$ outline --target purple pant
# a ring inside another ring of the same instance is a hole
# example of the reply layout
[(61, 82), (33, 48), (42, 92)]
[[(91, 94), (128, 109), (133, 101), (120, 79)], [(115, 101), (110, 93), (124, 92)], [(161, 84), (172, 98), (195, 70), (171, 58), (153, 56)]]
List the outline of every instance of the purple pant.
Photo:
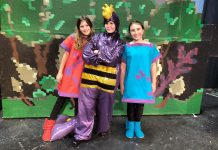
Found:
[(91, 136), (93, 130), (94, 122), (95, 115), (97, 114), (97, 119), (98, 121), (96, 122), (97, 126), (97, 133), (107, 132), (109, 130), (110, 126), (110, 122), (112, 118), (112, 108), (114, 100), (114, 94), (108, 93), (98, 89), (93, 88), (81, 88), (80, 90), (80, 94), (78, 102), (78, 106), (79, 110), (77, 117), (77, 124), (75, 129), (75, 133), (74, 137), (78, 140), (88, 140), (92, 137)]

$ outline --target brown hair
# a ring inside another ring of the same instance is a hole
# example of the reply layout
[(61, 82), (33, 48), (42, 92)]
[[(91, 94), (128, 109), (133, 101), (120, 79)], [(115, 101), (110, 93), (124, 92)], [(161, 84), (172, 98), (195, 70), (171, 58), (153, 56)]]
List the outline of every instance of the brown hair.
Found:
[[(88, 17), (84, 16), (83, 16), (77, 19), (77, 21), (76, 36), (74, 48), (78, 50), (82, 49), (83, 47), (87, 42), (88, 41), (89, 41), (94, 33), (92, 26), (93, 26), (91, 21)], [(89, 36), (87, 37), (86, 42), (83, 41), (84, 39), (83, 35), (80, 30), (80, 25), (82, 21), (86, 21), (86, 23), (90, 26), (91, 30), (91, 32)]]
[(143, 25), (140, 21), (136, 20), (134, 21), (133, 21), (129, 24), (129, 28), (128, 29), (130, 34), (130, 28), (132, 25), (133, 24), (139, 24), (142, 28), (144, 31), (144, 26)]

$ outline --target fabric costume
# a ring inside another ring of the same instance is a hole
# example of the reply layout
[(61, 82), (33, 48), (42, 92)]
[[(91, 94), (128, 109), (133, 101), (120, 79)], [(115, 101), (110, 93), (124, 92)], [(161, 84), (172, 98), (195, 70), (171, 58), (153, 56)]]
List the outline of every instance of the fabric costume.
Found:
[[(94, 117), (96, 113), (98, 119), (97, 124), (97, 133), (109, 132), (110, 125), (110, 121), (112, 117), (112, 107), (114, 99), (116, 86), (117, 86), (118, 70), (121, 60), (122, 55), (124, 48), (124, 43), (119, 37), (118, 29), (119, 25), (119, 19), (117, 15), (113, 12), (111, 19), (104, 20), (105, 22), (110, 21), (114, 22), (117, 30), (113, 33), (100, 33), (93, 36), (84, 49), (83, 56), (85, 62), (84, 69), (82, 75), (80, 92), (78, 104), (79, 106), (79, 111), (77, 117), (77, 123), (74, 136), (76, 140), (89, 140), (93, 129), (94, 121)], [(92, 52), (95, 50), (99, 50), (99, 53), (97, 55)]]
[(84, 62), (82, 58), (82, 54), (83, 52), (82, 50), (78, 50), (74, 48), (75, 42), (75, 38), (73, 34), (72, 34), (61, 43), (60, 46), (68, 52), (69, 52), (69, 56), (66, 62), (63, 72), (63, 76), (58, 86), (58, 92), (59, 96), (68, 97), (78, 97), (79, 92), (79, 88)]
[[(81, 78), (82, 69), (83, 69), (84, 62), (82, 58), (82, 50), (78, 50), (74, 48), (75, 42), (75, 38), (73, 35), (69, 35), (59, 46), (66, 50), (69, 54), (64, 66), (63, 70), (63, 74), (62, 78), (58, 84), (57, 93), (55, 93), (58, 97), (58, 98), (54, 106), (49, 118), (46, 118), (43, 125), (43, 129), (42, 140), (45, 141), (49, 141), (54, 140), (58, 138), (60, 134), (56, 134), (57, 132), (55, 131), (61, 131), (61, 132), (66, 131), (61, 128), (58, 127), (58, 130), (56, 130), (57, 128), (56, 127), (54, 128), (56, 120), (60, 120), (60, 116), (58, 119), (57, 117), (66, 101), (70, 98), (74, 98), (75, 104), (75, 115), (77, 115), (78, 111), (78, 100), (79, 86)], [(72, 122), (66, 122), (69, 123), (74, 123)], [(53, 133), (53, 129), (55, 129), (54, 131)], [(64, 128), (67, 129), (69, 128)]]
[(159, 52), (158, 51), (153, 44), (135, 43), (133, 44), (126, 44), (125, 46), (125, 50), (122, 57), (122, 62), (126, 63), (126, 69), (124, 83), (124, 91), (122, 99), (123, 102), (127, 102), (127, 115), (128, 119), (126, 122), (126, 130), (125, 134), (127, 138), (132, 138), (135, 136), (138, 138), (143, 138), (144, 134), (142, 130), (141, 129), (141, 123), (140, 121), (143, 113), (144, 103), (154, 103), (155, 99), (152, 93), (151, 70), (152, 63), (154, 63), (160, 56)]
[(75, 116), (78, 112), (78, 102), (79, 88), (84, 62), (82, 58), (82, 54), (83, 52), (82, 50), (78, 50), (74, 48), (75, 42), (75, 36), (76, 35), (72, 34), (66, 38), (60, 45), (60, 47), (64, 49), (68, 52), (69, 52), (69, 55), (64, 67), (62, 79), (60, 81), (57, 89), (59, 97), (52, 111), (50, 118), (55, 120), (60, 112), (63, 106), (67, 99), (72, 98), (76, 99), (75, 100)]
[(132, 103), (142, 103), (140, 104), (147, 103), (155, 103), (155, 99), (152, 93), (151, 70), (151, 65), (156, 61), (157, 61), (160, 56), (160, 54), (153, 44), (136, 43), (134, 44), (126, 44), (125, 46), (125, 50), (122, 57), (122, 62), (126, 63), (126, 72), (124, 82), (124, 93), (122, 99), (123, 102)]

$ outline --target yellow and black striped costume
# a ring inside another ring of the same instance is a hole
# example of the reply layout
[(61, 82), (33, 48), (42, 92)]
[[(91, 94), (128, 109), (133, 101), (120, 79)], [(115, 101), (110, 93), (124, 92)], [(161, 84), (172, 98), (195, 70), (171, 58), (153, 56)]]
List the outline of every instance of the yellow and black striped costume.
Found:
[(114, 93), (114, 91), (116, 84), (116, 77), (117, 71), (116, 67), (112, 67), (101, 65), (96, 66), (85, 64), (84, 69), (82, 74), (81, 85), (82, 88), (96, 88), (104, 91), (110, 93)]

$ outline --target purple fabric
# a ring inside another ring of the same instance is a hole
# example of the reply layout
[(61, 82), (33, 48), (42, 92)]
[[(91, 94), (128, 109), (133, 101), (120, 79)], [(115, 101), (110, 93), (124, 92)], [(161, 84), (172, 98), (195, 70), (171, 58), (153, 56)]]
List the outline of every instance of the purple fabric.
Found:
[(146, 46), (153, 47), (153, 44), (151, 43), (136, 43), (132, 44), (128, 43), (129, 44), (125, 44), (129, 47), (130, 47), (134, 46), (132, 47), (137, 46)]
[(96, 114), (97, 118), (96, 123), (96, 132), (99, 133), (108, 132), (110, 128), (110, 123), (112, 119), (112, 115), (113, 107), (114, 102), (115, 94), (111, 94), (106, 92), (100, 91), (99, 90), (99, 95), (97, 105), (97, 110)]
[[(114, 100), (114, 94), (111, 94), (98, 89), (92, 88), (80, 88), (80, 93), (78, 103), (79, 109), (77, 117), (77, 124), (75, 130), (75, 138), (78, 140), (90, 140), (93, 129), (94, 123), (94, 118), (97, 113), (97, 133), (106, 132), (110, 129), (110, 122), (112, 118), (112, 107)], [(119, 67), (124, 49), (124, 43), (119, 37), (119, 32), (115, 32), (111, 34), (107, 33), (101, 33), (95, 34), (92, 38), (86, 45), (83, 52), (83, 58), (85, 63), (96, 66), (100, 64), (108, 66)], [(94, 54), (93, 50), (99, 50), (99, 54)], [(120, 77), (118, 76), (117, 80)], [(119, 70), (118, 73), (119, 75)]]
[[(94, 118), (97, 113), (97, 120), (97, 122), (96, 120), (97, 128), (97, 133), (106, 132), (109, 130), (110, 126), (110, 122), (112, 118), (112, 107), (114, 98), (114, 94), (112, 94), (102, 91), (98, 89), (86, 88), (81, 88), (80, 90), (80, 94), (78, 102), (79, 110), (79, 112), (77, 116), (77, 124), (75, 130), (75, 138), (78, 140), (90, 140), (93, 129), (94, 123)], [(96, 111), (96, 103), (97, 105), (97, 112)]]
[(136, 103), (137, 100), (137, 103), (143, 103), (141, 104), (147, 103), (151, 104), (155, 103), (155, 100), (144, 100), (134, 99), (130, 99), (124, 98), (123, 97), (122, 102), (132, 103)]
[(78, 96), (78, 94), (72, 94), (61, 92), (58, 91), (58, 95), (60, 96), (73, 98), (77, 98)]
[[(97, 33), (99, 34), (95, 34), (92, 38), (86, 45), (84, 49), (83, 56), (84, 61), (88, 64), (90, 64), (96, 66), (100, 64), (104, 64), (108, 66), (115, 66), (119, 63), (120, 63), (123, 51), (124, 51), (124, 43), (121, 39), (117, 38), (117, 39), (110, 35), (111, 34), (103, 33)], [(92, 52), (95, 50), (99, 50), (99, 54), (97, 55)]]
[(65, 74), (63, 75), (70, 76), (72, 74), (72, 70), (71, 67), (66, 67), (65, 72)]
[(91, 134), (93, 129), (94, 124), (95, 108), (95, 100), (97, 97), (97, 89), (90, 89), (88, 90), (84, 88), (80, 88), (80, 93), (78, 101), (79, 110), (77, 116), (77, 126), (75, 129), (75, 138), (78, 140), (88, 140), (91, 138)]
[(56, 123), (52, 130), (51, 135), (51, 141), (53, 141), (61, 139), (67, 135), (68, 134), (74, 131), (76, 125), (77, 119), (74, 118), (67, 122), (66, 121), (63, 123), (56, 124), (58, 123)]
[(70, 48), (66, 47), (68, 46), (63, 43), (61, 43), (60, 46), (61, 47), (67, 51), (68, 52), (70, 52)]
[(66, 122), (66, 120), (70, 117), (66, 115), (60, 115), (62, 114), (58, 115), (57, 119), (56, 120), (55, 124), (60, 124)]

